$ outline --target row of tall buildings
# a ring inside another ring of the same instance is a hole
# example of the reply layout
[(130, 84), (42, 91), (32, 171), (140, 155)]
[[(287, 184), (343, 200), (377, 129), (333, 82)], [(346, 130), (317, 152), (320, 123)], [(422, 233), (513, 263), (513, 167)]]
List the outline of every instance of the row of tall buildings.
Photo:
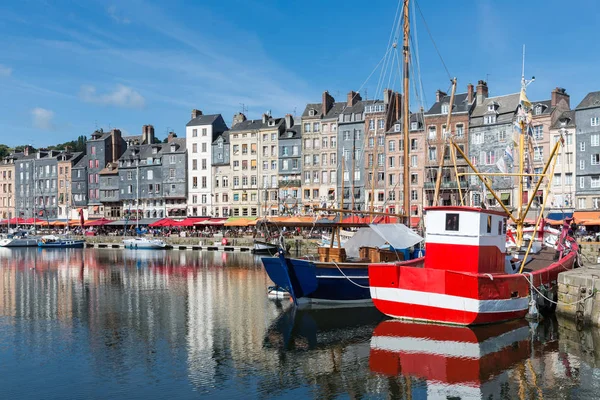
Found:
[[(475, 176), (459, 174), (470, 172), (466, 160), (458, 154), (456, 163), (451, 162), (447, 139), (450, 133), (465, 155), (482, 171), (487, 173), (516, 171), (517, 156), (513, 136), (519, 93), (490, 97), (487, 82), (479, 81), (476, 86), (469, 84), (464, 92), (456, 93), (452, 105), (448, 94), (438, 90), (435, 103), (427, 110), (414, 110), (409, 117), (409, 143), (404, 143), (402, 121), (402, 95), (386, 88), (380, 100), (363, 100), (358, 92), (350, 92), (343, 101), (337, 101), (325, 90), (319, 103), (307, 104), (302, 115), (275, 117), (266, 113), (258, 120), (248, 120), (242, 112), (235, 115), (229, 126), (221, 114), (207, 114), (195, 109), (186, 125), (184, 139), (171, 133), (163, 143), (155, 139), (153, 125), (145, 125), (140, 136), (122, 136), (119, 130), (93, 132), (84, 152), (42, 150), (12, 154), (0, 163), (0, 216), (71, 218), (82, 208), (87, 218), (150, 218), (194, 216), (259, 216), (312, 213), (316, 207), (337, 207), (403, 213), (404, 195), (410, 196), (411, 225), (419, 225), (423, 208), (434, 203), (435, 184), (442, 156), (440, 204), (457, 204), (461, 195), (467, 204), (495, 206), (496, 201)], [(548, 209), (597, 209), (600, 205), (600, 92), (591, 92), (572, 110), (566, 89), (555, 88), (546, 100), (532, 101), (532, 172), (540, 173), (556, 142), (563, 138), (549, 189), (543, 184), (537, 192), (530, 189), (524, 196), (535, 196), (537, 207), (546, 199)], [(517, 178), (496, 175), (490, 180), (503, 203), (514, 208), (517, 204)], [(409, 193), (403, 193), (404, 162), (409, 162)], [(409, 160), (404, 160), (404, 145), (409, 146)], [(451, 124), (446, 125), (451, 110)]]

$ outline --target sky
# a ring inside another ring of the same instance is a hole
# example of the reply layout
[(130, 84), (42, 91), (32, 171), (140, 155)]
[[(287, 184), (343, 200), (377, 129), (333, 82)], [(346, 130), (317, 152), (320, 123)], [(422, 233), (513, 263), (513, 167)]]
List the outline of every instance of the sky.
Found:
[[(398, 4), (397, 0), (373, 0), (369, 2), (353, 0), (313, 0), (127, 1), (41, 1), (24, 0), (0, 2), (0, 142), (11, 146), (25, 144), (42, 147), (90, 135), (96, 129), (120, 128), (124, 135), (139, 135), (143, 125), (152, 124), (159, 139), (174, 130), (181, 138), (194, 107), (206, 114), (221, 113), (229, 125), (234, 113), (244, 110), (249, 118), (259, 118), (266, 111), (277, 117), (288, 113), (300, 116), (307, 102), (320, 102), (324, 89), (342, 102), (350, 90), (360, 90), (363, 98), (380, 98), (384, 87), (400, 90), (400, 71), (396, 55), (401, 56), (401, 47), (388, 46)], [(526, 44), (525, 75), (537, 77), (527, 90), (531, 101), (549, 99), (551, 90), (557, 86), (566, 88), (574, 108), (589, 91), (600, 90), (600, 78), (596, 66), (600, 64), (600, 52), (595, 51), (600, 8), (594, 0), (580, 0), (566, 5), (564, 1), (550, 0), (544, 2), (472, 0), (455, 1), (419, 0), (413, 12), (413, 77), (411, 85), (411, 109), (432, 106), (437, 88), (447, 92), (451, 77), (458, 77), (458, 92), (465, 92), (467, 84), (487, 79), (491, 97), (519, 91), (523, 48)]]

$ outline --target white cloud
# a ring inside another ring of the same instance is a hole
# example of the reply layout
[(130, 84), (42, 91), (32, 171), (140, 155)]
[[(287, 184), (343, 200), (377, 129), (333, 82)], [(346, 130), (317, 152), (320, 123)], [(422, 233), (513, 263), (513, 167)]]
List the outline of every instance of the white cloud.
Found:
[(32, 123), (35, 128), (46, 130), (50, 130), (54, 129), (54, 125), (53, 121), (54, 117), (54, 113), (53, 111), (38, 107), (36, 107), (31, 111), (32, 119)]
[(107, 8), (107, 12), (108, 14), (115, 22), (124, 24), (128, 24), (131, 22), (128, 18), (124, 17), (121, 16), (117, 11), (116, 6), (112, 5)]
[(145, 100), (143, 96), (132, 88), (121, 84), (119, 84), (113, 92), (102, 94), (97, 93), (96, 88), (90, 85), (81, 85), (80, 98), (86, 102), (105, 105), (109, 105), (126, 108), (143, 108), (145, 104)]
[(12, 69), (8, 67), (1, 64), (0, 65), (0, 77), (7, 77), (11, 76), (12, 72)]

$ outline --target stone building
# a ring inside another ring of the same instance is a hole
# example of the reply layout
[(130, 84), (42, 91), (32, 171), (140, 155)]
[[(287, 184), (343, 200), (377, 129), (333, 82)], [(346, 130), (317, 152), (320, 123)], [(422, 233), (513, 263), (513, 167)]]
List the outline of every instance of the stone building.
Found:
[[(422, 175), (425, 199), (424, 204), (430, 206), (434, 204), (434, 198), (436, 182), (439, 170), (440, 159), (444, 153), (442, 176), (438, 202), (439, 205), (460, 205), (458, 186), (460, 181), (463, 199), (468, 199), (468, 180), (464, 175), (457, 180), (450, 152), (451, 148), (447, 140), (450, 134), (454, 134), (454, 140), (468, 156), (468, 138), (470, 113), (474, 104), (474, 85), (469, 84), (465, 93), (456, 93), (452, 107), (451, 128), (446, 127), (448, 115), (450, 111), (450, 96), (440, 90), (436, 91), (436, 101), (428, 111), (424, 113), (425, 125), (425, 144), (426, 156)], [(456, 164), (458, 173), (471, 172), (463, 158), (456, 151)], [(411, 182), (419, 178), (418, 174), (411, 174)]]
[(83, 156), (83, 152), (70, 152), (68, 149), (58, 155), (58, 213), (57, 217), (64, 220), (66, 219), (77, 218), (77, 212), (74, 212), (71, 188), (72, 178), (72, 168), (80, 161)]
[[(291, 115), (286, 117), (286, 126), (291, 126), (283, 131), (279, 137), (279, 214), (285, 214), (294, 215), (299, 213), (302, 185), (301, 176), (302, 178), (302, 132), (301, 125), (293, 123)], [(288, 117), (290, 120), (289, 124), (287, 121)]]
[(15, 202), (15, 162), (19, 160), (23, 155), (23, 153), (14, 153), (0, 161), (0, 219), (8, 219), (19, 216), (16, 215)]
[[(361, 97), (358, 93), (351, 91), (347, 96), (347, 101), (339, 112), (338, 123), (338, 138), (337, 155), (339, 160), (344, 163), (344, 172), (342, 177), (341, 167), (337, 171), (337, 190), (343, 197), (344, 208), (359, 210), (364, 208), (366, 199), (365, 195), (364, 152), (365, 142), (364, 127), (364, 104)], [(341, 192), (342, 178), (344, 181), (344, 193)], [(341, 200), (338, 196), (338, 204)]]
[(103, 207), (104, 218), (117, 220), (123, 218), (123, 209), (120, 197), (119, 176), (118, 161), (116, 162), (110, 162), (106, 164), (106, 167), (99, 172), (100, 186), (100, 202), (102, 203)]
[(196, 216), (202, 215), (203, 216), (213, 215), (214, 211), (213, 206), (214, 193), (213, 192), (213, 181), (211, 161), (212, 161), (212, 145), (219, 135), (227, 130), (227, 125), (220, 114), (207, 115), (203, 115), (202, 111), (195, 109), (192, 112), (191, 119), (186, 125), (186, 147), (188, 151), (188, 164), (187, 169), (189, 174), (188, 181), (188, 190), (189, 196), (187, 204), (187, 215)]
[(87, 197), (88, 193), (87, 184), (88, 184), (87, 169), (89, 163), (87, 155), (83, 155), (79, 161), (71, 167), (71, 193), (72, 205), (75, 210), (71, 212), (77, 212), (77, 218), (80, 209), (83, 212), (85, 220), (89, 218)]
[(564, 142), (560, 150), (555, 168), (555, 175), (551, 193), (552, 197), (549, 201), (550, 209), (573, 211), (576, 205), (575, 203), (576, 183), (575, 175), (576, 171), (576, 139), (575, 112), (571, 110), (560, 113), (550, 128), (551, 144), (555, 143), (562, 135)]
[(302, 145), (300, 149), (302, 157), (301, 193), (298, 199), (303, 205), (299, 208), (308, 213), (312, 208), (335, 205), (337, 188), (339, 160), (338, 153), (338, 120), (340, 112), (346, 105), (346, 103), (336, 103), (334, 98), (326, 91), (322, 95), (322, 102), (307, 104), (301, 119), (301, 129)]
[[(92, 133), (91, 138), (86, 142), (87, 166), (87, 180), (88, 192), (87, 201), (89, 218), (100, 218), (104, 216), (104, 211), (100, 196), (100, 171), (104, 169), (109, 162), (116, 162), (125, 150), (126, 144), (121, 135), (121, 131), (116, 128), (109, 132), (104, 132), (101, 130)], [(147, 142), (152, 142), (154, 138), (154, 128), (151, 126), (144, 126), (142, 135)]]
[[(512, 150), (513, 127), (520, 94), (516, 93), (502, 96), (488, 97), (488, 87), (485, 81), (480, 80), (476, 88), (476, 104), (472, 112), (469, 124), (469, 156), (471, 161), (482, 173), (496, 173), (500, 172), (497, 165), (499, 158), (504, 158), (508, 170), (517, 171), (516, 165), (504, 156), (508, 146)], [(492, 184), (492, 188), (496, 191), (505, 205), (510, 206), (517, 206), (517, 201), (513, 198), (516, 194), (517, 180), (510, 177), (498, 176), (489, 178)], [(488, 206), (496, 206), (495, 200), (487, 191), (477, 177), (472, 176), (470, 182), (471, 204), (478, 207), (484, 200)], [(512, 151), (513, 155), (516, 163), (516, 152)]]
[(219, 135), (212, 145), (212, 174), (214, 178), (213, 193), (214, 191), (214, 217), (229, 217), (232, 209), (233, 203), (231, 187), (232, 183), (232, 172), (230, 162), (230, 149), (229, 130)]
[(576, 197), (576, 208), (579, 210), (594, 210), (600, 208), (600, 91), (588, 93), (575, 109), (576, 139), (576, 189), (575, 193)]
[(163, 192), (165, 208), (165, 215), (171, 217), (183, 217), (188, 215), (187, 202), (189, 197), (188, 188), (188, 167), (189, 163), (188, 158), (187, 142), (186, 138), (176, 138), (171, 133), (167, 139), (167, 143), (162, 145), (162, 160)]

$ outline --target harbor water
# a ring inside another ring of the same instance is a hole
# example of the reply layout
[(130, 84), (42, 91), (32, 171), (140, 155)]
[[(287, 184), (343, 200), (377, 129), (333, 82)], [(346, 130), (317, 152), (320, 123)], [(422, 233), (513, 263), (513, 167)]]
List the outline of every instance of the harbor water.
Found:
[(527, 399), (600, 398), (600, 335), (594, 330), (582, 330), (569, 321), (550, 318), (536, 324), (521, 321), (472, 329), (466, 328), (404, 323), (387, 319), (373, 307), (295, 310), (287, 299), (269, 300), (266, 289), (271, 284), (260, 263), (260, 258), (246, 253), (104, 249), (4, 249), (0, 250), (0, 397), (8, 399), (159, 399), (256, 398), (359, 399), (398, 398), (413, 399), (440, 398)]

